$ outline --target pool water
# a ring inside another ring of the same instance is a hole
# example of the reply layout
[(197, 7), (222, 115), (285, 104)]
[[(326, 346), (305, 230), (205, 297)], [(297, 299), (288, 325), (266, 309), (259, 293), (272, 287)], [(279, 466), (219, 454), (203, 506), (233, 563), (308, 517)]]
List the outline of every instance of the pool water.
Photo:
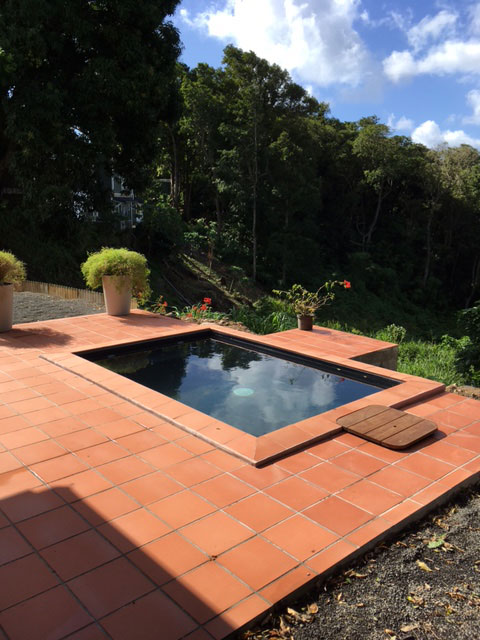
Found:
[(94, 351), (82, 355), (92, 361), (149, 388), (255, 436), (260, 436), (372, 394), (396, 383), (386, 378), (370, 375), (368, 382), (352, 379), (343, 374), (366, 378), (356, 370), (342, 370), (328, 363), (295, 357), (280, 351), (264, 352), (247, 342), (232, 344), (223, 337), (194, 338), (159, 341), (105, 351)]

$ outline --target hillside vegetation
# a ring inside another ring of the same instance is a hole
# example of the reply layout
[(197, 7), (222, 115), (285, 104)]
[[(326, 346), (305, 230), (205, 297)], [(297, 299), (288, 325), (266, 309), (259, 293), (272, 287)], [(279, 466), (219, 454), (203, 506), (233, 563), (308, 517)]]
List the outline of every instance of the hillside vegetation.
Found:
[[(202, 63), (191, 69), (179, 63), (180, 35), (169, 20), (179, 1), (132, 3), (127, 0), (71, 4), (42, 2), (31, 12), (10, 0), (0, 10), (0, 246), (13, 252), (27, 264), (29, 278), (82, 287), (80, 264), (102, 246), (126, 247), (144, 253), (153, 271), (154, 287), (179, 313), (206, 297), (213, 300), (216, 313), (230, 311), (253, 330), (265, 332), (292, 325), (288, 310), (268, 294), (298, 283), (314, 291), (328, 279), (351, 281), (352, 285), (317, 320), (372, 335), (393, 333), (402, 343), (401, 367), (446, 381), (476, 381), (479, 365), (476, 299), (480, 298), (480, 153), (469, 145), (431, 149), (393, 133), (373, 114), (352, 123), (331, 117), (328, 105), (313, 98), (280, 67), (230, 45), (219, 68)], [(141, 223), (122, 229), (108, 185), (114, 174), (122, 178), (126, 194), (133, 188), (143, 215)]]

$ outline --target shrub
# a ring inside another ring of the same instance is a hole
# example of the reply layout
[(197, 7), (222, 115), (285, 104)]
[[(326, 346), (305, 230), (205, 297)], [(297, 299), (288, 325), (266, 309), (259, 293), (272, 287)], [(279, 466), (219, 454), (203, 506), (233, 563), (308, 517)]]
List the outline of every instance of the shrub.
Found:
[(148, 278), (150, 271), (148, 268), (146, 258), (139, 253), (122, 248), (104, 248), (99, 251), (91, 254), (81, 266), (81, 270), (87, 286), (93, 289), (100, 288), (102, 284), (102, 276), (129, 276), (132, 284), (132, 288), (135, 293), (141, 292), (145, 295), (149, 290)]
[(0, 251), (0, 283), (6, 284), (19, 283), (25, 279), (26, 275), (25, 265), (10, 252), (6, 251)]
[(380, 340), (393, 343), (399, 344), (403, 342), (406, 336), (407, 332), (406, 328), (400, 325), (390, 324), (376, 333), (375, 337)]

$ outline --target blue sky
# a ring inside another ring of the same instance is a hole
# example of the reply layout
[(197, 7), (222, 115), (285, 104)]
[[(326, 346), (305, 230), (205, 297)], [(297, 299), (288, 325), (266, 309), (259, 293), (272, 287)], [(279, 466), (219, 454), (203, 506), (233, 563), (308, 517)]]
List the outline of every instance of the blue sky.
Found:
[(182, 60), (191, 68), (201, 61), (217, 67), (221, 64), (223, 48), (229, 43), (256, 54), (287, 69), (294, 80), (306, 88), (318, 99), (329, 103), (332, 115), (342, 120), (357, 120), (363, 116), (376, 115), (396, 133), (409, 136), (431, 148), (443, 143), (456, 146), (465, 142), (480, 149), (480, 1), (457, 0), (453, 2), (374, 0), (182, 0), (174, 17), (184, 46)]

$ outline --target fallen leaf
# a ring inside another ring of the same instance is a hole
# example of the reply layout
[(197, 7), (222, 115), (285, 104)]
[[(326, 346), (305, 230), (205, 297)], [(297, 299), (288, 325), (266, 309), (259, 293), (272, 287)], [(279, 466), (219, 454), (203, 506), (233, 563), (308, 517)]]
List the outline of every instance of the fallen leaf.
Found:
[(424, 599), (420, 597), (413, 595), (408, 595), (407, 598), (407, 600), (413, 604), (416, 607), (420, 606), (424, 604)]
[(279, 620), (280, 624), (280, 628), (282, 632), (283, 633), (285, 634), (286, 632), (290, 631), (290, 627), (286, 624), (282, 616), (281, 615)]
[(414, 630), (418, 628), (420, 626), (417, 624), (409, 624), (411, 625), (406, 625), (401, 627), (401, 631), (406, 633)]
[(310, 604), (307, 609), (310, 614), (317, 614), (319, 609), (317, 604), (315, 603), (311, 604)]
[(433, 540), (429, 541), (427, 545), (429, 549), (436, 549), (443, 546), (445, 542), (446, 533), (441, 535), (442, 536), (436, 537)]
[(427, 572), (432, 572), (432, 569), (424, 562), (420, 560), (417, 560), (416, 563), (421, 569)]

